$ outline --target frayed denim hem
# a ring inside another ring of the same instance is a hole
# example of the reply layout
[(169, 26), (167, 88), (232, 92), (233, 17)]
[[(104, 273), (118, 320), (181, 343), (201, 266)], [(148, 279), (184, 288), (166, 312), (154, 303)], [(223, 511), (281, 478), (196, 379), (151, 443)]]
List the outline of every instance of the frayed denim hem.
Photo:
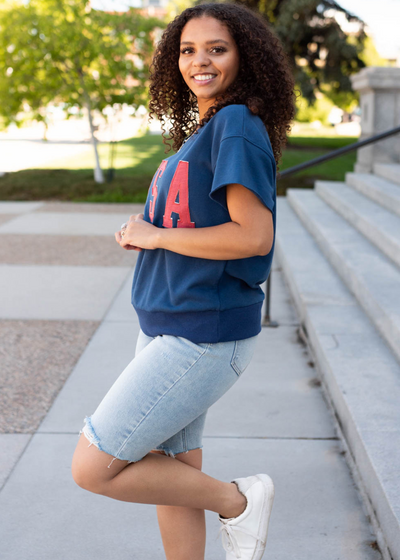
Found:
[(162, 451), (168, 456), (173, 457), (171, 458), (176, 458), (176, 455), (181, 453), (185, 453), (186, 454), (190, 451), (196, 449), (202, 449), (203, 447), (203, 445), (197, 447), (182, 451), (179, 451), (174, 453), (171, 449), (161, 446), (158, 446), (160, 447), (154, 449), (154, 451)]
[[(83, 433), (89, 442), (88, 448), (89, 447), (94, 444), (99, 450), (104, 452), (110, 455), (112, 455), (102, 448), (100, 441), (95, 432), (91, 422), (91, 418), (86, 416), (84, 419), (85, 424), (82, 430), (79, 431), (79, 436)], [(118, 457), (114, 457), (107, 468), (110, 468), (113, 462), (117, 459), (125, 461), (127, 459), (122, 459)], [(136, 462), (138, 461), (128, 461), (128, 465), (130, 463)]]
[[(113, 462), (117, 459), (124, 461), (126, 460), (119, 457), (115, 457), (101, 446), (100, 441), (94, 430), (90, 417), (86, 416), (84, 419), (85, 424), (82, 430), (80, 430), (79, 435), (84, 434), (89, 443), (88, 447), (94, 444), (99, 450), (113, 456), (113, 458), (107, 468), (110, 468)], [(202, 449), (203, 445), (197, 447), (186, 450), (175, 452), (168, 448), (161, 446), (153, 449), (156, 451), (161, 450), (168, 456), (175, 458), (177, 454), (184, 453), (186, 454), (190, 451), (196, 449)], [(128, 464), (137, 462), (143, 459), (143, 457), (135, 461), (128, 461)]]

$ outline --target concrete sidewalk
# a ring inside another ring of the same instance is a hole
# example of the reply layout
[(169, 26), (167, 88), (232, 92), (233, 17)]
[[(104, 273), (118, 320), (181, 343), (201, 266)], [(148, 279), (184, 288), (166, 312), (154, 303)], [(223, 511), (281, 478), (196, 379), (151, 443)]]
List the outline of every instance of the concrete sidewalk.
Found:
[[(90, 415), (134, 354), (139, 325), (130, 301), (130, 290), (137, 252), (119, 249), (112, 234), (130, 214), (143, 212), (143, 205), (40, 203), (4, 203), (0, 203), (0, 317), (1, 342), (0, 481), (0, 559), (5, 560), (110, 560), (160, 560), (165, 559), (154, 506), (119, 502), (84, 491), (73, 482), (70, 468), (72, 456), (85, 415)], [(280, 323), (278, 328), (263, 328), (252, 363), (230, 391), (209, 410), (204, 433), (203, 471), (224, 481), (266, 471), (275, 481), (276, 493), (265, 558), (276, 560), (375, 560), (382, 559), (335, 430), (334, 421), (321, 391), (317, 368), (299, 333), (299, 321), (275, 253), (272, 275), (272, 318)], [(207, 529), (206, 560), (224, 560), (225, 553), (217, 537), (220, 525), (215, 513), (206, 511)]]

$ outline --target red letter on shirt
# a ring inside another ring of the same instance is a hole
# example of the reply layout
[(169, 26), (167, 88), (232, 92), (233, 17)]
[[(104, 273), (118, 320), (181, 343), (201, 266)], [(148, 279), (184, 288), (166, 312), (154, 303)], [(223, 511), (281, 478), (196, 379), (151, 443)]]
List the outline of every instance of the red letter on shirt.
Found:
[[(171, 216), (172, 212), (178, 213), (179, 217), (177, 223), (177, 227), (184, 228), (195, 228), (195, 223), (191, 221), (190, 215), (189, 202), (188, 173), (188, 169), (189, 163), (185, 161), (179, 161), (173, 178), (171, 182), (166, 203), (165, 213), (163, 217), (163, 226), (166, 227), (173, 228), (173, 221)], [(179, 203), (175, 201), (179, 192)]]
[(155, 205), (157, 197), (158, 191), (157, 181), (164, 171), (167, 165), (167, 160), (162, 160), (162, 161), (155, 175), (154, 179), (152, 183), (152, 189), (151, 194), (153, 198), (152, 201), (150, 198), (149, 205), (149, 215), (151, 222), (153, 222)]

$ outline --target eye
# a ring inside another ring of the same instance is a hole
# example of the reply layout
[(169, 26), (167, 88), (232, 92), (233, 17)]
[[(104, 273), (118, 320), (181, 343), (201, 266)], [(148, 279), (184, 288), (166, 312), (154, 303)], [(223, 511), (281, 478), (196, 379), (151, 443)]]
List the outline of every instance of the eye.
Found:
[[(218, 49), (220, 50), (216, 52), (226, 52), (226, 49), (224, 47), (218, 46), (214, 46), (216, 47), (212, 47), (211, 50)], [(187, 47), (180, 50), (181, 55), (182, 54), (186, 54), (184, 53), (188, 50), (191, 50), (191, 47)]]

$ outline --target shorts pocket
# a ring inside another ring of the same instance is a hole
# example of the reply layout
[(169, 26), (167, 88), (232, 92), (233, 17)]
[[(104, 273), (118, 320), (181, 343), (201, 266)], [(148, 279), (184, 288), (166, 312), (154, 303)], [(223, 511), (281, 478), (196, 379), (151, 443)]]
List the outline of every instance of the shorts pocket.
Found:
[(206, 352), (212, 345), (212, 343), (206, 342), (202, 342), (198, 343), (194, 342), (191, 340), (184, 337), (172, 335), (170, 335), (177, 339), (182, 341), (185, 345), (195, 349), (201, 353), (202, 354)]
[(255, 351), (258, 335), (245, 339), (240, 340), (236, 340), (235, 343), (232, 357), (230, 362), (232, 367), (238, 376), (239, 376), (243, 373), (250, 363)]

